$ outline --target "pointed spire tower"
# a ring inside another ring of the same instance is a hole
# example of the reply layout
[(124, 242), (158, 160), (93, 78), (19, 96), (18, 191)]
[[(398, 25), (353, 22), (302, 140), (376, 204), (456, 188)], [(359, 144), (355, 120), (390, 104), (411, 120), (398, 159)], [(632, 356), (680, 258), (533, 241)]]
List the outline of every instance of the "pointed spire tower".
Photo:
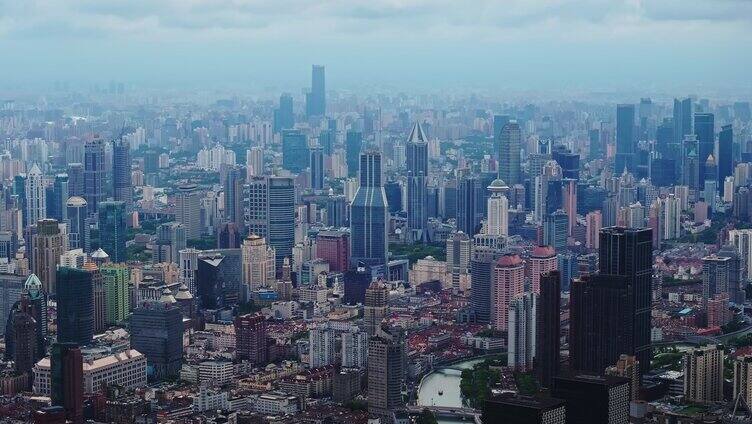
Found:
[(413, 242), (427, 242), (427, 198), (426, 188), (428, 173), (428, 140), (420, 123), (416, 121), (406, 141), (407, 175), (407, 197), (408, 203), (407, 208), (409, 236)]

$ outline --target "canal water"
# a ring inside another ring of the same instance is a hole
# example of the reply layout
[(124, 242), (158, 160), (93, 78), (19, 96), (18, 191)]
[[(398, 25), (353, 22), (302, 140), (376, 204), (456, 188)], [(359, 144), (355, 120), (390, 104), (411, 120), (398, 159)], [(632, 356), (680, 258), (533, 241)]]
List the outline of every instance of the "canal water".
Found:
[[(462, 407), (463, 403), (460, 390), (461, 374), (461, 369), (470, 369), (476, 364), (482, 362), (481, 358), (463, 362), (447, 367), (439, 368), (434, 371), (423, 379), (418, 391), (418, 405), (431, 406)], [(438, 421), (441, 424), (452, 424), (466, 422), (459, 420), (450, 420), (439, 418)], [(441, 396), (438, 391), (442, 392)]]

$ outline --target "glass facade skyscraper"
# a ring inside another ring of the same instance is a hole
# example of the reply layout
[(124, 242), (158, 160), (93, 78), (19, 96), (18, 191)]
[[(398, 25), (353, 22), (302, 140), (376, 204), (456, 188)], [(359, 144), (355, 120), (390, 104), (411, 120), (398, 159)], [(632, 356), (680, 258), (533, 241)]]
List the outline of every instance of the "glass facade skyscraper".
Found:
[(57, 271), (57, 342), (72, 342), (81, 345), (86, 345), (92, 342), (94, 331), (94, 310), (92, 274), (88, 271), (65, 267), (60, 267)]
[(100, 238), (100, 246), (109, 256), (113, 262), (119, 263), (127, 261), (126, 242), (127, 233), (126, 218), (126, 207), (124, 201), (104, 201), (99, 203), (99, 211), (98, 215)]
[(351, 216), (350, 220), (351, 234), (351, 254), (350, 265), (355, 267), (359, 261), (370, 266), (386, 266), (387, 258), (388, 241), (387, 226), (389, 217), (386, 196), (382, 182), (382, 155), (377, 152), (367, 152), (360, 155), (360, 186), (351, 205)]

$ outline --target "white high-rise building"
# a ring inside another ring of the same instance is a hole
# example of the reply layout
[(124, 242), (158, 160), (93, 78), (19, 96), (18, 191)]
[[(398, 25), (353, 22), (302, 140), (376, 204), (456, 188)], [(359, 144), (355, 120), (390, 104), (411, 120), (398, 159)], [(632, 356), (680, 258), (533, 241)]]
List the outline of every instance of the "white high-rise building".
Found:
[(491, 193), (487, 203), (487, 234), (492, 235), (497, 235), (508, 236), (508, 213), (509, 203), (505, 194), (509, 187), (500, 179), (496, 179), (489, 185), (488, 189)]
[(710, 345), (699, 348), (691, 349), (684, 354), (684, 396), (687, 401), (704, 403), (711, 402), (719, 402), (723, 401), (723, 367), (724, 353), (722, 345)]
[(508, 365), (513, 368), (520, 371), (526, 371), (532, 369), (536, 348), (536, 323), (537, 295), (531, 292), (527, 292), (512, 300), (509, 305), (508, 326)]
[(261, 176), (264, 174), (263, 155), (263, 149), (260, 147), (253, 147), (247, 151), (246, 165), (247, 171), (247, 179), (250, 180), (254, 176)]
[(28, 225), (36, 224), (39, 220), (47, 217), (46, 210), (46, 193), (44, 184), (43, 175), (38, 165), (35, 163), (27, 175), (25, 183), (27, 218)]
[(335, 359), (335, 342), (334, 331), (326, 327), (312, 328), (309, 333), (309, 368), (317, 368), (333, 364)]
[(733, 200), (733, 196), (735, 191), (735, 182), (733, 176), (729, 176), (725, 178), (723, 188), (723, 201), (730, 204)]
[(664, 207), (664, 239), (669, 240), (680, 238), (681, 233), (681, 203), (679, 198), (673, 194), (669, 194), (667, 198), (663, 201)]
[(740, 255), (742, 272), (743, 276), (749, 281), (752, 277), (752, 229), (743, 229), (739, 230), (729, 230), (729, 241), (734, 247)]
[(364, 369), (367, 364), (367, 358), (368, 336), (365, 332), (357, 330), (342, 333), (342, 367), (351, 368), (357, 368)]
[(267, 286), (275, 281), (276, 271), (275, 259), (276, 257), (275, 249), (267, 244), (264, 238), (254, 234), (250, 234), (243, 242), (241, 248), (243, 281), (250, 291), (254, 291), (259, 288)]

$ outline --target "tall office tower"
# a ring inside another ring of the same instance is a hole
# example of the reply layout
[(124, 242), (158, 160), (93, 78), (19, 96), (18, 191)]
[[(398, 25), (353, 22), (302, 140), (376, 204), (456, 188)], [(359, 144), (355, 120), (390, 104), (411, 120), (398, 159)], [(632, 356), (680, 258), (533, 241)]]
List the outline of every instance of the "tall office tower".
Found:
[(733, 400), (735, 401), (740, 398), (743, 400), (746, 405), (752, 404), (752, 355), (746, 355), (735, 358), (734, 362), (733, 389)]
[(401, 389), (406, 373), (406, 349), (404, 331), (398, 328), (392, 328), (388, 329), (378, 328), (378, 334), (370, 338), (368, 348), (367, 374), (368, 378), (368, 406), (369, 414), (378, 418), (384, 423), (395, 423), (394, 411), (405, 405), (401, 393)]
[(480, 179), (471, 177), (461, 177), (458, 184), (457, 203), (456, 216), (457, 214), (457, 229), (471, 237), (478, 233), (483, 216), (481, 202), (483, 198), (484, 185)]
[(37, 233), (32, 235), (33, 257), (33, 271), (40, 279), (43, 285), (43, 288), (46, 293), (56, 293), (57, 284), (56, 268), (60, 261), (60, 257), (66, 250), (64, 244), (64, 236), (61, 232), (57, 221), (50, 219), (44, 219), (37, 222)]
[(81, 197), (76, 196), (68, 198), (66, 204), (68, 229), (69, 249), (83, 249), (85, 253), (90, 251), (89, 238), (90, 231), (87, 222), (87, 204), (85, 199)]
[(718, 188), (719, 192), (723, 193), (724, 182), (726, 181), (727, 177), (731, 177), (733, 174), (733, 130), (732, 125), (724, 125), (719, 133), (718, 140), (717, 158), (716, 159), (718, 170)]
[(328, 328), (316, 328), (312, 328), (309, 332), (309, 368), (318, 368), (334, 364), (335, 360), (335, 338), (334, 331)]
[(506, 194), (508, 187), (502, 180), (495, 179), (488, 188), (491, 194), (488, 200), (487, 211), (487, 232), (489, 235), (508, 236), (508, 215), (509, 203)]
[(724, 349), (723, 345), (708, 345), (703, 347), (691, 349), (684, 354), (684, 396), (687, 401), (700, 403), (719, 402), (723, 402), (724, 368)]
[(635, 172), (636, 137), (634, 133), (635, 121), (635, 107), (631, 104), (618, 104), (617, 109), (616, 152), (614, 166), (614, 172), (619, 174), (625, 169), (630, 172)]
[(14, 349), (12, 357), (14, 364), (14, 371), (19, 375), (25, 373), (29, 382), (32, 380), (32, 370), (34, 365), (38, 359), (39, 346), (37, 346), (39, 338), (37, 334), (37, 324), (33, 316), (32, 307), (27, 299), (22, 299), (13, 312), (13, 339)]
[(131, 170), (130, 143), (121, 137), (113, 142), (113, 157), (112, 170), (113, 196), (114, 200), (124, 202), (126, 210), (131, 211), (133, 204), (133, 193), (131, 183)]
[[(47, 298), (46, 294), (42, 289), (42, 285), (36, 275), (32, 274), (25, 281), (20, 300), (14, 302), (7, 315), (7, 321), (2, 329), (5, 330), (4, 338), (5, 342), (5, 360), (14, 359), (16, 340), (14, 323), (15, 315), (22, 312), (30, 314), (34, 320), (36, 325), (35, 334), (37, 338), (35, 345), (37, 349), (35, 353), (35, 358), (40, 359), (46, 355), (46, 343), (48, 316), (47, 311)], [(13, 293), (16, 289), (15, 284), (11, 284), (2, 295), (7, 299), (15, 297)], [(3, 280), (12, 280), (13, 276), (7, 276)], [(21, 305), (26, 301), (26, 306)]]
[(187, 242), (185, 228), (183, 224), (176, 222), (169, 222), (158, 225), (157, 229), (157, 237), (155, 249), (152, 259), (153, 263), (179, 263), (179, 252), (186, 248)]
[(100, 237), (100, 246), (110, 257), (113, 262), (120, 263), (127, 261), (126, 242), (127, 235), (126, 214), (126, 206), (124, 202), (120, 201), (101, 201), (98, 208), (99, 232), (106, 237)]
[(350, 208), (350, 219), (351, 237), (350, 241), (351, 265), (362, 262), (370, 266), (385, 266), (387, 261), (388, 240), (387, 227), (389, 220), (386, 197), (382, 182), (382, 158), (379, 152), (368, 152), (360, 155), (360, 184)]
[(202, 233), (201, 222), (201, 201), (202, 195), (196, 184), (184, 184), (177, 187), (175, 195), (175, 221), (184, 225), (187, 239), (195, 239), (200, 237)]
[(242, 167), (237, 165), (226, 168), (224, 179), (224, 207), (226, 220), (234, 224), (239, 231), (243, 234), (244, 220), (243, 187), (245, 180), (245, 176)]
[(289, 94), (285, 93), (280, 96), (279, 107), (274, 110), (273, 121), (273, 129), (275, 133), (279, 133), (283, 130), (293, 128), (295, 123), (295, 119), (293, 109), (293, 97)]
[(493, 117), (493, 133), (492, 135), (495, 141), (495, 153), (497, 160), (499, 156), (500, 146), (498, 141), (500, 133), (505, 125), (510, 122), (511, 118), (509, 115), (502, 115), (494, 114)]
[(311, 91), (306, 96), (306, 117), (323, 117), (326, 113), (325, 88), (325, 68), (321, 65), (313, 65), (312, 70), (312, 76)]
[(520, 162), (521, 142), (522, 136), (520, 126), (514, 119), (504, 125), (499, 135), (499, 167), (498, 178), (502, 180), (510, 186), (512, 186), (521, 182), (520, 171)]
[(67, 212), (66, 203), (69, 197), (69, 178), (67, 174), (63, 173), (58, 173), (55, 177), (52, 188), (52, 196), (47, 198), (47, 213), (48, 217), (58, 220), (60, 222), (67, 222)]
[(602, 227), (602, 216), (601, 211), (597, 210), (597, 211), (590, 212), (585, 216), (586, 226), (586, 242), (585, 244), (588, 249), (593, 249), (597, 250), (599, 247), (599, 234)]
[(331, 128), (321, 130), (318, 137), (318, 145), (322, 147), (323, 153), (327, 156), (332, 156), (336, 142), (336, 130)]
[(23, 292), (25, 279), (24, 277), (11, 274), (4, 274), (0, 274), (0, 335), (1, 335), (11, 329), (6, 327), (7, 320), (16, 303), (23, 298)]
[(605, 375), (627, 378), (630, 382), (630, 400), (634, 401), (638, 399), (640, 380), (639, 363), (635, 356), (625, 355), (623, 353), (615, 364), (608, 367), (605, 371)]
[(308, 166), (309, 154), (308, 140), (306, 135), (299, 130), (290, 129), (282, 131), (283, 168), (294, 173), (299, 173)]
[(342, 195), (335, 195), (333, 196), (329, 195), (326, 200), (326, 224), (331, 227), (340, 228), (347, 226), (348, 217), (347, 214), (347, 198)]
[(106, 295), (106, 320), (108, 324), (115, 325), (127, 319), (130, 309), (130, 302), (129, 289), (130, 275), (129, 268), (123, 264), (105, 264), (98, 269), (103, 279)]
[(503, 395), (490, 398), (486, 400), (482, 410), (481, 422), (486, 423), (525, 424), (566, 424), (565, 402), (561, 400), (547, 397), (514, 395)]
[(329, 270), (333, 272), (343, 272), (347, 271), (349, 264), (349, 234), (345, 231), (320, 231), (316, 237), (316, 257), (325, 261), (329, 264)]
[(728, 273), (729, 277), (728, 278), (729, 296), (731, 301), (739, 304), (744, 303), (746, 296), (742, 275), (741, 257), (733, 245), (728, 244), (721, 247), (717, 253), (717, 256), (729, 259)]
[(674, 99), (673, 113), (674, 135), (674, 141), (679, 147), (683, 143), (685, 136), (694, 133), (693, 126), (693, 111), (692, 98), (681, 99)]
[(515, 254), (507, 254), (500, 257), (493, 269), (491, 281), (491, 299), (490, 303), (491, 323), (494, 328), (501, 331), (508, 331), (508, 324), (509, 306), (512, 300), (524, 292), (525, 274), (525, 265), (521, 258)]
[(726, 177), (723, 183), (722, 192), (722, 201), (728, 203), (732, 203), (734, 198), (735, 190), (735, 185), (734, 176), (729, 176), (731, 177)]
[(57, 293), (57, 341), (62, 342), (73, 342), (82, 345), (89, 345), (92, 341), (94, 330), (94, 299), (92, 273), (74, 268), (61, 267), (57, 271), (58, 288)]
[(81, 163), (70, 163), (67, 168), (69, 196), (84, 196), (84, 165)]
[(567, 246), (567, 234), (568, 220), (567, 213), (560, 209), (552, 213), (547, 214), (544, 216), (543, 227), (543, 244), (552, 246), (557, 250), (564, 250)]
[(324, 155), (323, 148), (319, 146), (310, 147), (309, 164), (311, 179), (311, 188), (315, 190), (322, 190), (324, 187), (324, 176), (325, 172), (324, 165)]
[(87, 271), (91, 274), (92, 287), (93, 299), (92, 297), (93, 311), (93, 328), (94, 334), (99, 334), (105, 331), (107, 323), (106, 289), (104, 283), (101, 273), (100, 273), (96, 263), (92, 262), (86, 262), (80, 269)]
[(51, 379), (51, 401), (52, 405), (64, 407), (66, 420), (75, 424), (84, 423), (83, 412), (83, 357), (77, 343), (53, 343), (50, 357)]
[[(472, 253), (473, 247), (471, 240), (464, 232), (457, 232), (447, 239), (446, 244), (446, 251), (447, 265), (452, 277), (452, 290), (459, 291), (462, 286), (463, 281), (469, 282), (470, 261)], [(467, 286), (466, 282), (464, 285)]]
[(247, 314), (245, 315), (237, 316), (234, 321), (234, 325), (236, 337), (236, 355), (237, 359), (251, 362), (255, 366), (260, 366), (266, 364), (268, 360), (267, 322), (264, 316), (260, 314)]
[(344, 274), (344, 296), (343, 300), (345, 304), (352, 305), (361, 304), (365, 304), (367, 291), (372, 282), (372, 277), (371, 270), (361, 263), (360, 262), (357, 266), (348, 270)]
[(414, 241), (427, 241), (426, 229), (428, 216), (427, 209), (426, 180), (428, 176), (428, 141), (420, 123), (416, 121), (406, 141), (407, 185), (407, 209), (408, 229), (410, 233), (410, 239)]
[(242, 286), (242, 256), (239, 249), (227, 249), (222, 251), (217, 250), (202, 254), (198, 259), (198, 263), (195, 278), (197, 288), (196, 297), (200, 309), (220, 309), (238, 302)]
[(530, 255), (530, 277), (531, 285), (530, 290), (538, 295), (541, 290), (541, 276), (546, 273), (557, 270), (558, 265), (556, 251), (552, 246), (537, 246), (532, 251)]
[(632, 229), (616, 227), (612, 227), (601, 230), (599, 257), (599, 271), (603, 274), (619, 275), (627, 278), (629, 285), (633, 288), (631, 305), (633, 319), (631, 339), (632, 345), (631, 351), (619, 353), (634, 354), (643, 366), (640, 371), (644, 375), (649, 369), (651, 350), (650, 344), (651, 326), (651, 291), (653, 258), (652, 253), (652, 230), (647, 228), (639, 229)]
[(616, 221), (618, 210), (618, 198), (614, 195), (608, 195), (603, 202), (602, 209), (602, 227), (608, 227), (616, 225)]
[(484, 246), (475, 246), (472, 252), (470, 264), (471, 286), (472, 287), (470, 300), (471, 308), (474, 319), (477, 323), (487, 324), (492, 322), (492, 281), (494, 277), (494, 269), (497, 261), (501, 255), (499, 250)]
[(739, 288), (732, 286), (733, 272), (733, 259), (728, 256), (720, 256), (716, 254), (712, 254), (702, 258), (703, 262), (703, 271), (702, 275), (703, 287), (703, 307), (707, 308), (709, 300), (713, 299), (716, 295), (728, 294), (730, 299), (734, 299), (737, 294), (736, 291)]
[(681, 171), (681, 178), (682, 184), (693, 189), (701, 189), (700, 172), (701, 164), (699, 160), (697, 136), (693, 134), (685, 137), (684, 146), (683, 161)]
[(254, 146), (246, 152), (246, 180), (249, 180), (253, 177), (258, 176), (262, 176), (264, 173), (264, 153), (263, 148), (258, 146)]
[(532, 369), (536, 351), (536, 345), (537, 323), (536, 318), (538, 305), (538, 296), (534, 293), (526, 292), (512, 299), (509, 305), (508, 318), (508, 365), (518, 371), (526, 372)]
[(389, 291), (386, 285), (380, 281), (375, 281), (370, 284), (365, 293), (364, 314), (364, 329), (369, 336), (373, 336), (377, 334), (382, 322), (388, 313), (388, 309)]
[(558, 271), (552, 270), (541, 275), (540, 284), (540, 293), (537, 300), (536, 319), (535, 368), (541, 385), (547, 388), (551, 387), (553, 379), (559, 372), (560, 362), (560, 306), (561, 302), (560, 275)]
[(575, 370), (601, 374), (607, 366), (614, 363), (620, 355), (634, 350), (633, 344), (632, 287), (626, 278), (612, 275), (592, 274), (572, 281), (570, 292), (570, 366)]
[(25, 182), (26, 208), (27, 222), (31, 225), (42, 219), (47, 218), (47, 213), (46, 204), (47, 204), (45, 187), (43, 179), (43, 175), (38, 165), (35, 163), (27, 175)]
[(664, 212), (663, 216), (664, 232), (663, 238), (667, 240), (678, 239), (681, 235), (681, 202), (675, 195), (669, 194), (663, 201)]
[(131, 347), (145, 355), (149, 366), (153, 371), (152, 377), (156, 380), (177, 377), (182, 366), (183, 352), (183, 333), (182, 312), (175, 300), (169, 293), (169, 289), (165, 289), (166, 293), (158, 300), (143, 301), (133, 312), (130, 319), (131, 341)]
[(345, 145), (348, 174), (351, 177), (356, 175), (359, 168), (359, 162), (363, 141), (362, 133), (357, 131), (349, 130), (346, 134)]
[(707, 162), (709, 156), (713, 154), (715, 146), (714, 117), (713, 113), (696, 113), (694, 117), (694, 132), (697, 137), (697, 146), (698, 162), (700, 165), (698, 179), (698, 187), (702, 187), (707, 178), (717, 182), (717, 175), (713, 175), (706, 178), (706, 170), (703, 165)]
[(268, 287), (271, 283), (275, 281), (276, 273), (276, 255), (273, 247), (268, 246), (264, 238), (251, 233), (243, 242), (241, 249), (243, 272), (243, 284), (248, 287), (249, 293), (254, 291), (262, 287)]
[(629, 380), (621, 377), (590, 375), (576, 375), (572, 376), (559, 376), (554, 378), (553, 388), (551, 392), (552, 397), (566, 401), (566, 423), (589, 424), (625, 424), (629, 422), (630, 399), (630, 389)]
[(342, 352), (341, 350), (342, 364), (342, 368), (355, 368), (362, 369), (366, 368), (368, 357), (367, 353), (368, 343), (368, 335), (364, 332), (357, 329), (342, 333)]
[(282, 268), (282, 264), (285, 258), (292, 258), (292, 250), (295, 240), (295, 188), (292, 178), (282, 177), (257, 177), (248, 182), (245, 187), (246, 208), (245, 212), (246, 220), (245, 226), (250, 234), (255, 234), (266, 239), (268, 245), (275, 249), (276, 256), (276, 268), (278, 273)]
[(105, 165), (105, 141), (97, 135), (91, 140), (86, 142), (84, 150), (84, 196), (87, 201), (89, 216), (98, 212), (98, 202), (105, 200), (104, 181), (106, 176)]

